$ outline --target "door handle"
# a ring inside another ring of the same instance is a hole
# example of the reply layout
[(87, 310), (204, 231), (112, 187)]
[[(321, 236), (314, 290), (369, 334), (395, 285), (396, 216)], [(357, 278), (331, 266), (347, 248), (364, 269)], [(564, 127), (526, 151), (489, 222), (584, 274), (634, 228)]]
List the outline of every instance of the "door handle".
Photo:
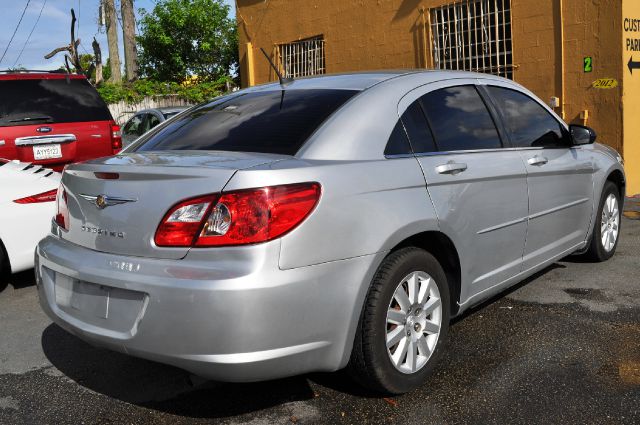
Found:
[(456, 163), (451, 161), (445, 164), (440, 165), (435, 168), (436, 172), (440, 174), (450, 174), (455, 175), (466, 170), (468, 165), (464, 163)]
[(546, 164), (549, 160), (545, 157), (537, 155), (533, 157), (528, 159), (528, 164), (532, 166), (540, 166)]

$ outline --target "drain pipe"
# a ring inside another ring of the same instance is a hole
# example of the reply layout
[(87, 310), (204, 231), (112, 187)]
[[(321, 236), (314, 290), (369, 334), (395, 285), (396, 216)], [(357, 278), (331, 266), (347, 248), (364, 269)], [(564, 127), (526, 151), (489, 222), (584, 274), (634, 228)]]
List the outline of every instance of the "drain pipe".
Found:
[(425, 10), (426, 9), (422, 8), (420, 10), (422, 22), (422, 32), (423, 44), (424, 66), (425, 68), (429, 68), (429, 60), (427, 56), (428, 55), (427, 36), (427, 30), (425, 18)]
[(564, 41), (564, 25), (563, 4), (563, 0), (559, 0), (560, 31), (560, 44), (561, 66), (561, 119), (565, 120), (565, 66)]

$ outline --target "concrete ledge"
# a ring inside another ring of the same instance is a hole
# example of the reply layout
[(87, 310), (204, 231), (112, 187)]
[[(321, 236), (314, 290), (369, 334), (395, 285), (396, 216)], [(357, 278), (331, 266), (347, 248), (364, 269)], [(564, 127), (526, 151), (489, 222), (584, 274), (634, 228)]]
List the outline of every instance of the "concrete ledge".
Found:
[(624, 211), (623, 213), (625, 217), (632, 219), (640, 219), (640, 195), (636, 195), (634, 196), (625, 198)]

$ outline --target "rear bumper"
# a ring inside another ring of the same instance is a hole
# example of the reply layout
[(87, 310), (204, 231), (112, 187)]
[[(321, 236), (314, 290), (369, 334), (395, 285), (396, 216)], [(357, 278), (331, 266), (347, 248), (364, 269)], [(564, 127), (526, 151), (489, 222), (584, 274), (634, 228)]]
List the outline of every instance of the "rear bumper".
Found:
[(90, 343), (140, 357), (173, 365), (210, 379), (241, 382), (271, 379), (315, 371), (333, 371), (345, 366), (348, 360), (357, 323), (365, 293), (378, 260), (378, 254), (288, 270), (278, 269), (280, 241), (248, 247), (193, 251), (183, 260), (169, 260), (126, 257), (93, 251), (50, 236), (39, 244), (36, 254), (36, 275), (42, 309), (61, 327)]

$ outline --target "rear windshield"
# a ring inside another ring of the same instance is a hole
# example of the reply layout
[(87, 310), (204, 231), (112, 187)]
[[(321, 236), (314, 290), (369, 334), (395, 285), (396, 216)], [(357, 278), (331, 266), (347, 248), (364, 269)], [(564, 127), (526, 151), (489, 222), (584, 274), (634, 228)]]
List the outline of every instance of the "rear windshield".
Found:
[(96, 91), (86, 79), (46, 79), (0, 80), (0, 126), (28, 125), (42, 123), (62, 123), (112, 120), (109, 110)]
[(300, 90), (253, 92), (232, 95), (192, 108), (186, 113), (161, 127), (142, 140), (133, 151), (192, 150), (211, 150), (252, 152), (294, 155), (314, 131), (322, 124), (325, 119), (359, 91), (351, 90), (309, 89), (311, 90)]

